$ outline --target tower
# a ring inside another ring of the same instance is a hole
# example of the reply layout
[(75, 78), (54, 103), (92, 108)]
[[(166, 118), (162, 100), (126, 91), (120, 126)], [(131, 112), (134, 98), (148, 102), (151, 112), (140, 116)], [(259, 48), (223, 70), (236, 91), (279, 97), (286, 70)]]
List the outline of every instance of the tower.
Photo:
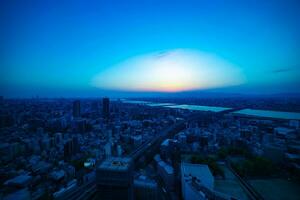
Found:
[(72, 157), (73, 153), (73, 149), (74, 149), (73, 145), (73, 141), (71, 139), (67, 141), (64, 145), (64, 159), (67, 160), (68, 160)]
[(107, 119), (109, 118), (109, 113), (110, 115), (109, 110), (109, 106), (110, 102), (109, 98), (103, 98), (103, 116), (106, 120)]
[(80, 117), (80, 101), (79, 100), (75, 100), (73, 103), (73, 117), (76, 118)]

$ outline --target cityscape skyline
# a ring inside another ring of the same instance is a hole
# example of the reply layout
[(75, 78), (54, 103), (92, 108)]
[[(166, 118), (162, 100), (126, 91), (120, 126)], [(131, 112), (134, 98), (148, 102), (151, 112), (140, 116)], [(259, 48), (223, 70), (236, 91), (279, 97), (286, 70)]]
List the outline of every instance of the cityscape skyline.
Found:
[(299, 200), (300, 192), (300, 0), (77, 0), (1, 0), (0, 6), (0, 200), (219, 200)]
[[(67, 98), (51, 99), (11, 99), (0, 97), (0, 173), (0, 194), (3, 200), (51, 199), (56, 200), (64, 199), (109, 200), (121, 199), (136, 200), (208, 200), (212, 199), (225, 200), (233, 199), (248, 200), (299, 199), (300, 162), (300, 106), (296, 98), (233, 98), (220, 100), (213, 98), (202, 99), (194, 98), (171, 98), (167, 99), (159, 98), (133, 100), (129, 99), (90, 98), (72, 99)], [(269, 193), (270, 189), (278, 192)]]

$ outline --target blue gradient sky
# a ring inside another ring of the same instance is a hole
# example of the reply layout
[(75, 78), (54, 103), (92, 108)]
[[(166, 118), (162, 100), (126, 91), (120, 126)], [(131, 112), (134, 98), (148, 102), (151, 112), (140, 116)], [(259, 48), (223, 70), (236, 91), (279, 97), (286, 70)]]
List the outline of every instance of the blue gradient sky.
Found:
[(45, 96), (66, 95), (93, 95), (102, 93), (91, 85), (92, 78), (97, 74), (129, 58), (154, 52), (171, 50), (181, 48), (192, 49), (213, 54), (241, 68), (247, 80), (243, 85), (224, 91), (251, 92), (298, 92), (300, 84), (300, 1), (283, 1), (279, 0), (267, 1), (203, 1), (199, 0), (165, 1), (127, 1), (101, 0), (96, 2), (86, 1), (60, 1), (20, 1), (8, 0), (0, 2), (0, 21), (1, 25), (0, 38), (1, 46), (0, 53), (1, 76), (0, 85), (2, 93), (9, 96), (20, 96), (41, 95)]

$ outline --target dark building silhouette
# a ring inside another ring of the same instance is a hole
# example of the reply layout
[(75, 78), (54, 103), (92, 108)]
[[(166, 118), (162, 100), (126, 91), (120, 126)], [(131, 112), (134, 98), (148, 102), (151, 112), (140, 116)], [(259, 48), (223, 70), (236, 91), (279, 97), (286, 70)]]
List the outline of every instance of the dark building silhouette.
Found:
[(72, 154), (76, 154), (80, 152), (80, 143), (79, 145), (78, 137), (77, 136), (73, 136), (72, 140), (73, 146), (73, 150)]
[(0, 128), (7, 127), (9, 127), (13, 125), (14, 124), (14, 120), (12, 115), (8, 114), (0, 114)]
[(76, 117), (80, 117), (80, 101), (79, 100), (75, 100), (73, 103), (73, 117), (78, 118)]
[(157, 183), (153, 180), (141, 178), (136, 178), (134, 181), (134, 195), (136, 200), (157, 200), (162, 198), (159, 198), (159, 188)]
[(117, 200), (121, 199), (126, 200), (130, 200), (134, 199), (134, 193), (133, 170), (133, 163), (131, 158), (125, 157), (110, 157), (101, 163), (98, 167), (96, 172), (97, 192), (97, 198), (105, 200)]
[(77, 136), (73, 136), (71, 140), (70, 138), (64, 145), (64, 156), (65, 160), (68, 160), (72, 158), (72, 156), (73, 156), (80, 152), (80, 145), (78, 139), (78, 137)]
[(110, 115), (109, 110), (109, 106), (110, 102), (109, 98), (103, 98), (103, 116), (106, 120), (107, 119), (109, 118), (109, 113)]
[(67, 160), (71, 158), (73, 154), (74, 151), (73, 140), (68, 140), (64, 145), (64, 156), (65, 160)]

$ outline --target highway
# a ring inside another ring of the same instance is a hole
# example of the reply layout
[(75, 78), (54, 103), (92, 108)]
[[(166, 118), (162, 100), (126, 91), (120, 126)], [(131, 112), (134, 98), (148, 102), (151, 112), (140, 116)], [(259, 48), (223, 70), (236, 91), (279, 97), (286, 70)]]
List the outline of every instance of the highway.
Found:
[(161, 132), (158, 136), (145, 143), (141, 145), (130, 154), (129, 157), (130, 157), (134, 160), (138, 159), (139, 158), (148, 150), (153, 147), (153, 145), (159, 142), (160, 142), (168, 136), (170, 132), (174, 132), (174, 130), (178, 129), (182, 126), (184, 126), (184, 122), (180, 122), (175, 124), (174, 124)]
[[(129, 155), (132, 159), (136, 161), (139, 158), (144, 155), (144, 153), (154, 146), (154, 144), (160, 143), (164, 140), (171, 137), (179, 132), (185, 128), (185, 124), (188, 122), (196, 120), (203, 119), (209, 120), (212, 116), (217, 116), (216, 113), (212, 113), (208, 112), (206, 113), (200, 112), (196, 112), (198, 113), (193, 113), (187, 117), (187, 118), (182, 121), (180, 121), (163, 130), (160, 134), (151, 140), (141, 145), (136, 149)], [(223, 111), (221, 112), (217, 112), (218, 116), (226, 114), (232, 112), (233, 108), (229, 110)], [(234, 109), (235, 112), (238, 109)]]
[(96, 185), (95, 180), (91, 181), (90, 181), (84, 184), (79, 186), (75, 189), (71, 191), (66, 193), (60, 197), (54, 199), (57, 200), (67, 199), (70, 200), (82, 200), (90, 198), (88, 194), (95, 193), (96, 191)]

